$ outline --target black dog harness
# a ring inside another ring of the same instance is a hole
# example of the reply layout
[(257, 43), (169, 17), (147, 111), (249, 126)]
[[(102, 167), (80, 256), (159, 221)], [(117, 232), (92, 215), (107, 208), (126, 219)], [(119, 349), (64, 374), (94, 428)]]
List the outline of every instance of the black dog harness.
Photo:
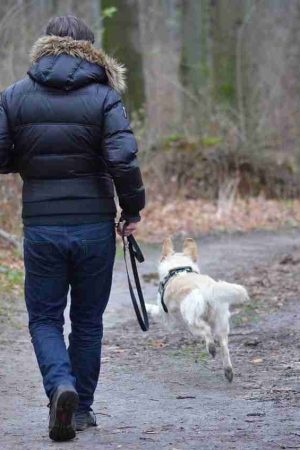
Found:
[(190, 273), (199, 273), (195, 271), (194, 271), (191, 266), (183, 266), (170, 270), (168, 274), (159, 285), (159, 289), (158, 291), (160, 295), (161, 299), (161, 303), (163, 308), (166, 313), (168, 313), (168, 311), (167, 307), (164, 302), (164, 295), (166, 287), (170, 280), (176, 276), (177, 275), (183, 272)]

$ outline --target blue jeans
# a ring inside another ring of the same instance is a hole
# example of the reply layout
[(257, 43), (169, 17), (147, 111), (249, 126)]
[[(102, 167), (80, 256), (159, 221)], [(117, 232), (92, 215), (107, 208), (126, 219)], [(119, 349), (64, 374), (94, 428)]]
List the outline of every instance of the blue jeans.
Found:
[[(24, 226), (25, 297), (29, 318), (29, 328), (36, 356), (43, 379), (46, 393), (50, 399), (58, 384), (71, 384), (76, 387), (80, 399), (79, 410), (87, 410), (91, 407), (100, 372), (101, 346), (103, 331), (102, 316), (108, 302), (111, 288), (113, 266), (115, 255), (115, 232), (113, 219), (94, 224), (55, 226)], [(71, 287), (71, 305), (70, 309), (71, 331), (69, 338), (69, 346), (67, 351), (63, 335), (64, 315), (69, 287)]]

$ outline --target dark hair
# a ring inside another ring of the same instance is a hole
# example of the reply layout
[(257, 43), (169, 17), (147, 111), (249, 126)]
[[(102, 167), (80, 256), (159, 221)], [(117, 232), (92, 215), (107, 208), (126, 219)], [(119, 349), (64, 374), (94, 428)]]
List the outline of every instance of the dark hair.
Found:
[(82, 19), (75, 17), (77, 16), (68, 15), (66, 16), (62, 16), (51, 18), (48, 23), (46, 27), (46, 35), (54, 35), (63, 37), (68, 36), (76, 40), (85, 40), (94, 43), (95, 39), (94, 34), (91, 30)]

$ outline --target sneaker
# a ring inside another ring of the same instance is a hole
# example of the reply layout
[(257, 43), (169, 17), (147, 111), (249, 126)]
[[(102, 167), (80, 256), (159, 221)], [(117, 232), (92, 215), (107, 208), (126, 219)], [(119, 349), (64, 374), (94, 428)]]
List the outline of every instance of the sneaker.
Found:
[(49, 431), (49, 437), (55, 441), (66, 441), (74, 438), (76, 434), (76, 430), (74, 417), (74, 413), (78, 407), (79, 399), (78, 395), (73, 386), (64, 386), (62, 385), (57, 388), (52, 397), (50, 404)]
[(97, 426), (96, 416), (94, 412), (91, 410), (87, 411), (77, 411), (75, 414), (76, 431), (83, 431), (89, 427), (93, 426)]

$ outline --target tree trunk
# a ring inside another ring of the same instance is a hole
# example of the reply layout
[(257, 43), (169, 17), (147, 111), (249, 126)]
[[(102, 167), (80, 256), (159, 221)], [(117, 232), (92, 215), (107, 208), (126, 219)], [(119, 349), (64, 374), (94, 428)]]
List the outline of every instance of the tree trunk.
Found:
[[(127, 67), (127, 90), (124, 95), (126, 105), (130, 111), (137, 111), (142, 108), (145, 100), (142, 64), (142, 58), (139, 39), (138, 26), (138, 13), (136, 0), (120, 0), (115, 3), (117, 11), (112, 18), (108, 18), (104, 20), (103, 46), (108, 53), (114, 56)], [(102, 0), (103, 10), (107, 7), (111, 6), (111, 0)]]
[(298, 0), (291, 0), (284, 2), (277, 0), (267, 0), (257, 3), (255, 9), (243, 36), (244, 74), (243, 81), (244, 99), (247, 115), (247, 121), (248, 137), (254, 140), (253, 147), (264, 151), (264, 155), (270, 152), (276, 156), (279, 163), (283, 158), (291, 161), (291, 170), (295, 167), (294, 162), (300, 161), (299, 151), (300, 137), (299, 127), (300, 123), (300, 112), (299, 108), (300, 98), (300, 30), (299, 26), (300, 20), (300, 4)]
[(148, 133), (148, 144), (152, 144), (161, 138), (181, 131), (182, 123), (182, 89), (179, 77), (180, 57), (181, 48), (180, 29), (178, 17), (178, 13), (180, 4), (175, 0), (161, 1), (163, 0), (154, 0), (150, 2), (142, 0), (138, 0), (139, 14), (139, 26), (141, 47), (143, 56), (143, 69), (145, 85), (146, 103), (146, 125)]
[(211, 31), (210, 26), (210, 0), (204, 0), (197, 2), (193, 0), (182, 0), (182, 57), (181, 66), (182, 82), (184, 89), (183, 102), (185, 122), (185, 126), (188, 132), (197, 133), (201, 132), (201, 127), (203, 123), (203, 116), (206, 112), (205, 107), (206, 102), (205, 98), (210, 96), (211, 59), (210, 54), (210, 35)]
[(236, 75), (236, 47), (238, 31), (243, 22), (246, 13), (249, 6), (249, 0), (214, 0), (212, 3), (212, 53), (213, 75), (213, 90), (216, 101), (226, 104), (232, 107), (236, 107), (236, 88), (237, 84)]

